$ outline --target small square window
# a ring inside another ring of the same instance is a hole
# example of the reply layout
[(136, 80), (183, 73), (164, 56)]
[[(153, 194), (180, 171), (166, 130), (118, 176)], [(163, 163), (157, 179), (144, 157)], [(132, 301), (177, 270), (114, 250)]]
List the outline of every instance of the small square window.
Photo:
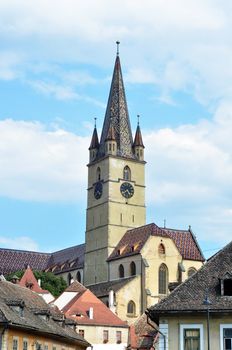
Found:
[(83, 337), (83, 339), (85, 335), (85, 331), (82, 329), (79, 330), (79, 335)]

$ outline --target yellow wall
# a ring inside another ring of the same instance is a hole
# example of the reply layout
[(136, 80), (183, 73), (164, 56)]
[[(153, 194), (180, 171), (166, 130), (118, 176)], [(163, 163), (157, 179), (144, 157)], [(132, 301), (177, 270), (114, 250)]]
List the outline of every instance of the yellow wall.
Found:
[[(192, 313), (190, 317), (182, 316), (168, 317), (160, 319), (160, 324), (168, 323), (168, 341), (169, 349), (179, 349), (180, 343), (179, 335), (180, 325), (183, 324), (203, 324), (204, 349), (207, 349), (207, 314), (206, 312), (201, 316), (194, 316)], [(210, 314), (210, 345), (211, 350), (220, 350), (220, 324), (231, 324), (232, 320), (231, 316), (227, 315), (214, 315)]]
[(4, 350), (13, 349), (12, 345), (13, 343), (13, 339), (16, 337), (18, 340), (18, 349), (21, 350), (23, 349), (23, 341), (25, 338), (28, 342), (28, 349), (36, 349), (34, 345), (36, 341), (42, 344), (44, 349), (44, 345), (48, 345), (48, 349), (51, 350), (53, 346), (55, 346), (57, 350), (78, 350), (85, 349), (85, 347), (80, 345), (70, 345), (66, 342), (57, 341), (45, 336), (42, 336), (35, 334), (30, 333), (27, 331), (10, 329), (6, 332), (4, 341), (5, 345), (5, 348), (1, 349)]
[[(144, 162), (135, 161), (113, 156), (108, 156), (93, 164), (89, 164), (88, 179), (88, 201), (87, 208), (86, 231), (85, 276), (85, 285), (106, 281), (108, 280), (108, 269), (106, 260), (127, 230), (131, 228), (144, 225), (146, 220), (145, 193)], [(131, 169), (131, 183), (134, 188), (134, 195), (129, 199), (125, 199), (120, 192), (120, 187), (123, 182), (123, 170), (126, 165)], [(99, 166), (101, 170), (101, 178), (103, 185), (103, 192), (101, 198), (97, 200), (94, 196), (94, 184), (98, 181), (97, 176), (97, 169)]]
[(77, 333), (80, 330), (84, 330), (84, 338), (91, 344), (103, 344), (103, 331), (106, 330), (109, 332), (109, 339), (108, 344), (116, 344), (116, 333), (117, 331), (121, 331), (122, 337), (122, 342), (120, 343), (124, 343), (127, 344), (128, 340), (128, 328), (122, 327), (118, 327), (100, 326), (82, 325), (78, 325), (77, 329)]

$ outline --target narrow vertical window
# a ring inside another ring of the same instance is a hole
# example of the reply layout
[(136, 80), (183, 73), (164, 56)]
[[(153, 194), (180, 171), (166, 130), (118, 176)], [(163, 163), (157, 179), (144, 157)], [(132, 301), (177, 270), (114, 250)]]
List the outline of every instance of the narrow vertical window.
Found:
[(116, 340), (117, 344), (120, 344), (122, 341), (122, 332), (120, 331), (116, 331)]
[(131, 180), (131, 172), (129, 167), (127, 166), (125, 166), (123, 172), (123, 179), (129, 181)]
[(127, 306), (127, 314), (131, 315), (135, 315), (136, 313), (135, 303), (131, 300), (131, 302), (130, 300)]
[(79, 330), (79, 335), (84, 338), (85, 334), (85, 331), (82, 329)]
[(158, 249), (159, 254), (164, 255), (165, 253), (165, 246), (161, 243), (160, 242)]
[(130, 264), (130, 275), (132, 276), (136, 275), (136, 265), (134, 261), (133, 260)]
[(167, 294), (168, 278), (168, 269), (166, 265), (165, 264), (161, 264), (159, 268), (159, 294)]
[(77, 277), (77, 281), (81, 283), (81, 275), (80, 271), (78, 271), (76, 277)]
[(100, 181), (101, 179), (101, 171), (100, 167), (98, 167), (96, 173), (96, 181)]
[(27, 339), (23, 339), (23, 350), (28, 350), (28, 340)]
[(103, 343), (107, 343), (109, 339), (109, 334), (108, 330), (103, 330)]
[(119, 278), (124, 278), (124, 268), (122, 264), (120, 264), (119, 267)]

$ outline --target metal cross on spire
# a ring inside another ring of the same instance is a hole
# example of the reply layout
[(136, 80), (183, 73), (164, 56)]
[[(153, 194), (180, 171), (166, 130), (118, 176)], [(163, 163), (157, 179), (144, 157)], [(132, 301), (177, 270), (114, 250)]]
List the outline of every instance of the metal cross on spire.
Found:
[(137, 124), (139, 127), (140, 116), (141, 115), (137, 115)]
[(94, 118), (94, 126), (96, 129), (96, 122), (97, 118), (95, 116)]
[(117, 47), (117, 56), (119, 56), (119, 48), (120, 42), (118, 41), (116, 41)]

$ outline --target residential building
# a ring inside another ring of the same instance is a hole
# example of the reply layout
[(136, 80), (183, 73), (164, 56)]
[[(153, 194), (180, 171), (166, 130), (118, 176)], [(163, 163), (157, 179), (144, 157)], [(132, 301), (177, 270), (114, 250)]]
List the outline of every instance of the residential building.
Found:
[(25, 350), (29, 349), (40, 350), (82, 350), (87, 348), (89, 344), (85, 339), (75, 332), (75, 322), (64, 318), (60, 313), (50, 308), (42, 298), (36, 293), (24, 287), (5, 281), (0, 281), (0, 350)]
[(206, 349), (217, 350), (232, 350), (232, 242), (231, 242), (211, 258), (207, 262), (204, 266), (178, 287), (167, 297), (155, 305), (148, 309), (147, 313), (150, 319), (158, 325), (160, 334), (159, 350), (202, 350)]
[(53, 303), (54, 305), (58, 307), (60, 311), (68, 317), (76, 321), (77, 325), (76, 329), (78, 333), (91, 343), (93, 350), (103, 349), (108, 350), (121, 350), (126, 349), (128, 341), (128, 334), (129, 328), (126, 322), (123, 321), (117, 316), (89, 290), (75, 280)]

